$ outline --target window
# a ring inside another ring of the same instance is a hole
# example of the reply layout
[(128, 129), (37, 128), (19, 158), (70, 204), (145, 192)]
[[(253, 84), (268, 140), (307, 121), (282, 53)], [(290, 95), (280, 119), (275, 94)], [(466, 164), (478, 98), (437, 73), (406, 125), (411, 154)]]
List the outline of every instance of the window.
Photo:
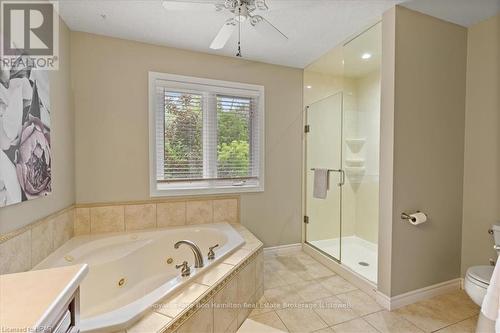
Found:
[(150, 72), (149, 77), (150, 111), (150, 156), (151, 192), (152, 196), (263, 191), (264, 179), (264, 88), (260, 86)]

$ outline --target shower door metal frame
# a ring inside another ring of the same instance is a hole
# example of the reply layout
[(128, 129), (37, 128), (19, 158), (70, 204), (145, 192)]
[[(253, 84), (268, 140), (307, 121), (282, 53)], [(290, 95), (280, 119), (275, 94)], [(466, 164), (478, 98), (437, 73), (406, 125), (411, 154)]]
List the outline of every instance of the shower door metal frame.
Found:
[[(306, 106), (304, 111), (305, 113), (305, 124), (304, 128), (307, 128), (304, 134), (304, 169), (303, 173), (304, 179), (304, 187), (303, 191), (304, 199), (304, 222), (305, 226), (304, 230), (304, 243), (307, 244), (319, 252), (338, 263), (342, 263), (342, 237), (343, 217), (342, 213), (343, 195), (343, 187), (345, 184), (345, 172), (343, 168), (344, 133), (344, 100), (343, 91), (339, 91), (330, 95), (329, 95)], [(340, 145), (340, 163), (339, 170), (341, 173), (342, 181), (337, 185), (340, 187), (339, 200), (339, 212), (338, 212), (340, 221), (339, 232), (339, 259), (330, 254), (324, 251), (308, 241), (307, 236), (307, 230), (310, 222), (308, 216), (307, 179), (307, 174), (313, 167), (308, 165), (308, 151), (307, 147), (308, 140), (308, 136), (310, 132), (309, 118), (310, 106), (314, 104), (336, 95), (340, 95), (340, 103), (341, 107), (340, 112), (340, 136), (341, 140)]]

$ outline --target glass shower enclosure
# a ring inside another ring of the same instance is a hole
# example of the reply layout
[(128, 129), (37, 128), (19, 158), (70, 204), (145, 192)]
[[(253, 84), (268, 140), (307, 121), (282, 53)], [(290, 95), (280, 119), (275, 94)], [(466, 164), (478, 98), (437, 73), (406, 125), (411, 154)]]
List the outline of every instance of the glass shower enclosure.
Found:
[[(306, 104), (305, 119), (306, 123), (304, 172), (305, 236), (305, 242), (314, 248), (373, 283), (377, 282), (379, 158), (380, 126), (380, 72), (381, 50), (381, 25), (379, 22), (344, 44), (334, 49), (306, 68), (304, 75), (305, 86), (304, 99)], [(315, 170), (328, 169), (327, 194), (325, 198), (313, 196)]]
[[(340, 244), (342, 232), (341, 218), (342, 200), (342, 189), (344, 177), (342, 166), (342, 121), (343, 117), (342, 108), (342, 91), (309, 105), (306, 109), (307, 132), (306, 141), (306, 196), (305, 201), (308, 221), (306, 229), (306, 240), (317, 248), (328, 254), (337, 261), (341, 261), (341, 248)], [(325, 199), (318, 199), (313, 197), (314, 175), (316, 169), (327, 169), (328, 175), (328, 191)], [(322, 221), (322, 223), (308, 223), (313, 221)]]

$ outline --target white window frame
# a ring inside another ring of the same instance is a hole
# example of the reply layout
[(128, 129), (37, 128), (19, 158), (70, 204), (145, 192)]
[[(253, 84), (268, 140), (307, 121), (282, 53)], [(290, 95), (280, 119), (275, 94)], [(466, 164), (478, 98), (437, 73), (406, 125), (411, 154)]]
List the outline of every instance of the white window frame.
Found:
[[(237, 193), (260, 192), (264, 192), (265, 160), (265, 94), (264, 87), (260, 85), (256, 85), (194, 77), (155, 72), (149, 72), (149, 137), (150, 195), (153, 197), (172, 196), (193, 195), (216, 194), (230, 194)], [(224, 185), (214, 186), (214, 182), (195, 181), (197, 182), (176, 182), (176, 185), (161, 183), (157, 183), (157, 169), (163, 161), (157, 161), (157, 151), (158, 143), (156, 139), (157, 112), (156, 83), (157, 79), (163, 81), (166, 86), (174, 89), (199, 90), (205, 90), (211, 86), (219, 93), (222, 90), (230, 94), (232, 89), (237, 96), (243, 90), (248, 91), (248, 96), (258, 96), (258, 105), (257, 107), (259, 127), (259, 150), (258, 154), (259, 162), (259, 168), (258, 183), (254, 184), (233, 186)]]

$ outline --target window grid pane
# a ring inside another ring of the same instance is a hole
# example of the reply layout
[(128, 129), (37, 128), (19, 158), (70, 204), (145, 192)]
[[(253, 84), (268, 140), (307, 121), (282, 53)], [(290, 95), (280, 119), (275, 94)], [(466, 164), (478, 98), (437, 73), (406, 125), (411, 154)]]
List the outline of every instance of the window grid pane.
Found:
[(252, 171), (250, 148), (252, 144), (250, 132), (251, 128), (251, 121), (252, 99), (241, 97), (217, 95), (217, 102), (217, 176), (220, 178), (232, 178), (251, 177)]
[(164, 134), (165, 149), (164, 180), (175, 179), (182, 179), (203, 178), (203, 140), (202, 136), (203, 126), (203, 98), (201, 94), (197, 94), (167, 91), (165, 90), (164, 94), (165, 98), (165, 130)]

